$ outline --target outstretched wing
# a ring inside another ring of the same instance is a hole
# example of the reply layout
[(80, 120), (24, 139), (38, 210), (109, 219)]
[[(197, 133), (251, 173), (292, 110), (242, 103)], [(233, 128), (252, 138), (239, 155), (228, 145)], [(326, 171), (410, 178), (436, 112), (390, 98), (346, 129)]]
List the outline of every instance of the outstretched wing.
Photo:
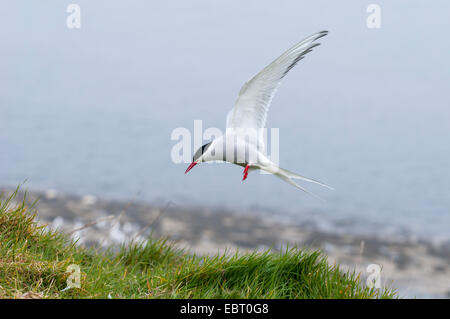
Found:
[(265, 127), (267, 113), (272, 99), (283, 78), (307, 53), (320, 44), (314, 41), (328, 34), (328, 31), (323, 31), (311, 35), (288, 50), (257, 74), (250, 80), (244, 84), (240, 91), (234, 107), (228, 114), (227, 119), (227, 128), (243, 128), (260, 129)]

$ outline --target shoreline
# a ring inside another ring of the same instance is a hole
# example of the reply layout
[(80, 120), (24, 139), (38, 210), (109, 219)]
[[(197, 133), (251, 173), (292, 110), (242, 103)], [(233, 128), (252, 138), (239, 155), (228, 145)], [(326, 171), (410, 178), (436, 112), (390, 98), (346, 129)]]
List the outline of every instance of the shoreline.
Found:
[[(36, 207), (39, 222), (53, 228), (59, 228), (79, 240), (82, 245), (108, 247), (128, 242), (133, 239), (144, 240), (150, 233), (154, 237), (166, 237), (176, 246), (198, 255), (203, 255), (225, 251), (229, 252), (268, 249), (278, 250), (296, 245), (300, 247), (322, 250), (328, 257), (329, 264), (339, 263), (343, 270), (353, 270), (360, 272), (364, 283), (371, 273), (366, 271), (370, 264), (381, 265), (381, 285), (397, 288), (400, 297), (423, 297), (450, 298), (450, 242), (435, 243), (421, 239), (380, 237), (368, 235), (345, 234), (328, 232), (308, 226), (292, 223), (281, 223), (262, 215), (248, 213), (242, 214), (227, 210), (203, 208), (187, 208), (177, 206), (169, 202), (164, 208), (145, 203), (108, 200), (103, 200), (91, 195), (75, 196), (59, 194), (51, 189), (45, 192), (33, 191), (27, 192), (28, 202), (32, 203), (39, 198)], [(9, 188), (0, 188), (1, 193), (9, 194), (14, 190)], [(16, 200), (22, 198), (24, 192), (20, 192)]]

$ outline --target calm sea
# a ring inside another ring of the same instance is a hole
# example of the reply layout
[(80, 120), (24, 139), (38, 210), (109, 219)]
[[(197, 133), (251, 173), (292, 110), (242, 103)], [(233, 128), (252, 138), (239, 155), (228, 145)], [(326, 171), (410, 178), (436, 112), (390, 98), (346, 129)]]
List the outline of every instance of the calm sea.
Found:
[[(32, 189), (55, 189), (66, 193), (93, 194), (107, 198), (140, 200), (158, 203), (172, 201), (179, 205), (201, 205), (264, 213), (281, 220), (313, 221), (321, 227), (336, 231), (405, 235), (450, 240), (450, 84), (448, 2), (416, 3), (413, 7), (381, 0), (381, 29), (366, 28), (367, 7), (359, 1), (340, 2), (320, 1), (316, 4), (265, 1), (214, 3), (199, 1), (172, 3), (78, 1), (81, 9), (81, 29), (67, 29), (66, 5), (54, 2), (38, 3), (15, 1), (2, 11), (0, 28), (0, 186), (14, 186), (27, 179), (26, 187)], [(285, 50), (308, 35), (326, 28), (331, 33), (285, 79), (274, 100), (268, 118), (268, 127), (280, 128), (280, 166), (336, 187), (334, 192), (314, 185), (304, 185), (327, 200), (323, 203), (272, 176), (253, 173), (242, 183), (242, 167), (228, 165), (198, 165), (188, 175), (184, 175), (187, 164), (173, 164), (170, 154), (176, 142), (171, 140), (171, 132), (179, 126), (193, 130), (194, 120), (201, 119), (204, 127), (224, 128), (225, 118), (242, 84)]]

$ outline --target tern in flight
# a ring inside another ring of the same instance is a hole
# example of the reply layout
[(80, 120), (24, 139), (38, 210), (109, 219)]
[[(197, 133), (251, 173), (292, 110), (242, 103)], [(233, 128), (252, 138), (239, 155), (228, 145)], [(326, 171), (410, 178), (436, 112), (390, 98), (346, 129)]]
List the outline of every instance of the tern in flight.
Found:
[(282, 80), (291, 69), (308, 53), (315, 47), (321, 44), (317, 40), (327, 35), (328, 31), (321, 31), (310, 36), (293, 46), (243, 85), (233, 108), (227, 115), (226, 128), (225, 134), (202, 146), (196, 151), (191, 163), (184, 173), (188, 173), (197, 163), (212, 161), (225, 161), (244, 167), (243, 180), (247, 178), (249, 170), (263, 170), (275, 175), (290, 184), (312, 195), (316, 196), (292, 180), (295, 179), (301, 180), (318, 184), (328, 188), (333, 189), (322, 183), (281, 168), (269, 159), (265, 151), (263, 132), (266, 122), (267, 113), (273, 97)]

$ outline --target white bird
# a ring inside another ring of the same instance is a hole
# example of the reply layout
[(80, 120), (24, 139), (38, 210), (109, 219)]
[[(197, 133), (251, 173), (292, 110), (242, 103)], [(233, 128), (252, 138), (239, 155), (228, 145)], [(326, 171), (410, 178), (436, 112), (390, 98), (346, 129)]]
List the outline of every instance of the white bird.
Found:
[(302, 176), (281, 168), (270, 160), (266, 154), (262, 132), (266, 122), (267, 113), (273, 97), (283, 78), (301, 59), (315, 47), (321, 44), (315, 41), (328, 34), (328, 31), (321, 31), (310, 36), (293, 46), (243, 85), (240, 91), (234, 107), (228, 114), (226, 124), (227, 129), (225, 134), (202, 146), (197, 150), (190, 165), (185, 172), (189, 172), (195, 165), (201, 162), (216, 161), (224, 161), (245, 167), (243, 174), (243, 180), (247, 179), (248, 171), (259, 169), (273, 174), (296, 187), (312, 195), (316, 196), (292, 180), (297, 179), (318, 184), (331, 189), (331, 187), (312, 179)]

